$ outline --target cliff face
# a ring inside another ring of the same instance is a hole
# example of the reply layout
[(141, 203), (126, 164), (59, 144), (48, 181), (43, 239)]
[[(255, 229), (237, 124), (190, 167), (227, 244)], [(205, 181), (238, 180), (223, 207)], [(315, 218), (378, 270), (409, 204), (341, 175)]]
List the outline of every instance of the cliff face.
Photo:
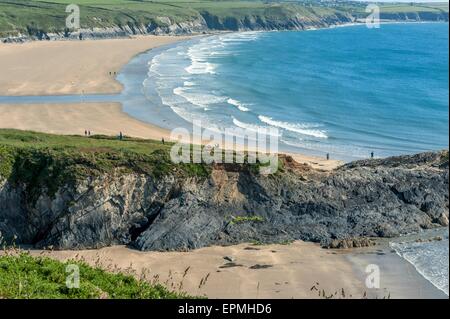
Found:
[(51, 246), (62, 249), (96, 248), (116, 244), (130, 245), (142, 250), (185, 250), (216, 244), (230, 244), (253, 241), (262, 242), (282, 242), (297, 239), (319, 242), (327, 246), (335, 239), (367, 237), (390, 237), (435, 227), (448, 225), (449, 200), (448, 191), (448, 152), (442, 153), (428, 153), (377, 160), (353, 162), (331, 172), (320, 172), (294, 162), (288, 157), (284, 159), (284, 171), (270, 176), (260, 176), (240, 166), (216, 165), (208, 178), (178, 178), (170, 175), (157, 179), (137, 173), (114, 173), (81, 180), (74, 185), (60, 187), (53, 196), (48, 195), (44, 187), (36, 200), (30, 200), (26, 185), (15, 185), (6, 181), (0, 182), (0, 231), (5, 239), (10, 240), (16, 236), (16, 242), (41, 247)]
[(48, 33), (41, 30), (29, 30), (30, 34), (4, 38), (2, 42), (18, 42), (30, 40), (61, 40), (65, 39), (72, 40), (88, 39), (121, 38), (136, 35), (179, 35), (209, 33), (219, 31), (262, 31), (285, 30), (301, 30), (313, 27), (317, 28), (352, 22), (352, 17), (347, 15), (334, 15), (322, 20), (316, 19), (306, 19), (299, 16), (283, 19), (269, 19), (258, 16), (246, 16), (242, 18), (237, 18), (232, 16), (223, 18), (213, 15), (207, 12), (202, 12), (198, 18), (181, 22), (176, 22), (167, 17), (160, 17), (157, 22), (152, 22), (145, 24), (140, 24), (118, 25), (105, 28), (92, 28), (88, 29), (84, 28), (74, 32), (59, 32)]
[(269, 17), (250, 15), (241, 18), (231, 17), (219, 17), (209, 13), (210, 12), (201, 12), (202, 18), (205, 22), (208, 30), (220, 30), (224, 31), (228, 30), (235, 31), (244, 31), (263, 30), (267, 31), (276, 30), (301, 30), (314, 27), (318, 28), (347, 23), (354, 21), (354, 19), (350, 14), (340, 13), (336, 13), (322, 18), (316, 17), (309, 17), (298, 15), (293, 15), (289, 17)]

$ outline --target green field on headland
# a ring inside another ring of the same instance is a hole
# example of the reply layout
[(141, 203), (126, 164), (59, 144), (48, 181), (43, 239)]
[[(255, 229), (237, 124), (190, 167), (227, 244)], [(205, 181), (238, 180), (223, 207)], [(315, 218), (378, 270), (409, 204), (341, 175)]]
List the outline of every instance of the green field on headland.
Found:
[[(170, 149), (174, 143), (126, 137), (120, 141), (118, 137), (99, 135), (86, 137), (80, 136), (57, 135), (8, 129), (0, 129), (0, 182), (5, 179), (15, 185), (27, 185), (28, 199), (32, 202), (37, 199), (44, 186), (49, 195), (53, 195), (61, 186), (74, 184), (77, 180), (101, 175), (107, 173), (122, 174), (133, 173), (142, 174), (158, 178), (170, 175), (182, 178), (196, 177), (202, 179), (210, 175), (212, 165), (201, 163), (183, 163), (175, 164), (170, 157)], [(262, 164), (257, 161), (249, 164), (247, 155), (242, 165), (257, 173)], [(279, 171), (283, 170), (281, 164), (279, 162)]]
[[(133, 31), (145, 29), (150, 32), (159, 27), (167, 27), (182, 23), (197, 23), (201, 21), (207, 24), (206, 30), (237, 30), (245, 26), (250, 29), (292, 29), (300, 21), (306, 25), (332, 24), (338, 22), (345, 22), (366, 17), (368, 13), (364, 12), (367, 4), (355, 2), (282, 1), (230, 1), (202, 0), (198, 1), (178, 0), (133, 1), (129, 0), (81, 0), (76, 2), (80, 6), (81, 22), (81, 28), (85, 29), (96, 28), (121, 28), (128, 27)], [(50, 33), (62, 33), (66, 31), (65, 22), (68, 14), (65, 10), (67, 5), (74, 2), (70, 0), (42, 1), (33, 0), (0, 0), (0, 37), (23, 35), (36, 35)], [(380, 4), (381, 19), (402, 20), (417, 20), (448, 21), (448, 3), (434, 3), (432, 4)]]

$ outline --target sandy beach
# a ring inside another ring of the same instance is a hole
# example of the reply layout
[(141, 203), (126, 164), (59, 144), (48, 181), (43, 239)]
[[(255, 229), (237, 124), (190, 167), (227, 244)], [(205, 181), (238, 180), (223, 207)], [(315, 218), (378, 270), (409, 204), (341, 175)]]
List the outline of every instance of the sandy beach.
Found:
[(353, 268), (360, 280), (365, 280), (368, 274), (365, 270), (368, 265), (378, 265), (380, 272), (380, 288), (368, 290), (372, 296), (378, 296), (380, 299), (386, 296), (392, 299), (448, 299), (447, 295), (436, 287), (417, 272), (413, 265), (404, 260), (388, 247), (382, 246), (371, 248), (362, 248), (354, 249), (341, 253), (353, 266)]
[[(32, 255), (43, 255), (63, 261), (72, 259), (83, 260), (92, 265), (113, 271), (127, 272), (139, 278), (144, 278), (151, 282), (155, 280), (173, 290), (182, 290), (190, 294), (212, 298), (322, 298), (320, 291), (324, 291), (329, 298), (333, 293), (335, 299), (365, 298), (407, 298), (411, 299), (424, 298), (449, 298), (415, 271), (413, 266), (402, 259), (385, 246), (378, 246), (348, 250), (333, 250), (323, 249), (317, 244), (297, 241), (286, 245), (263, 245), (243, 244), (225, 247), (213, 246), (187, 252), (142, 252), (122, 246), (117, 246), (93, 250), (67, 251), (53, 251), (31, 250)], [(380, 269), (380, 289), (366, 288), (366, 267), (376, 264)], [(201, 280), (206, 283), (200, 285)]]
[(22, 44), (6, 44), (0, 43), (0, 95), (47, 95), (105, 93), (119, 93), (122, 89), (121, 84), (114, 79), (121, 67), (125, 64), (135, 55), (153, 48), (189, 38), (181, 36), (142, 36), (129, 39), (114, 39), (83, 41), (35, 41)]

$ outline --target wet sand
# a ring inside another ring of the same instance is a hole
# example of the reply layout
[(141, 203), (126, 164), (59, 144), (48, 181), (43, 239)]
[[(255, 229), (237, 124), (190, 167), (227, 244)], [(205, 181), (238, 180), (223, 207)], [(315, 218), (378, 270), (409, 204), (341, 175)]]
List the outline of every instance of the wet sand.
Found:
[(370, 296), (378, 296), (378, 298), (388, 297), (392, 299), (448, 299), (448, 296), (440, 290), (418, 273), (414, 266), (399, 256), (392, 250), (387, 247), (377, 248), (354, 249), (349, 253), (343, 253), (346, 259), (351, 262), (356, 273), (360, 280), (365, 280), (368, 274), (365, 272), (368, 265), (376, 265), (379, 267), (380, 279), (380, 289), (369, 289)]
[[(0, 128), (8, 128), (66, 135), (84, 135), (85, 130), (91, 131), (91, 134), (100, 134), (116, 136), (121, 132), (127, 136), (149, 139), (161, 140), (163, 138), (167, 141), (178, 141), (172, 139), (169, 130), (144, 122), (134, 118), (123, 112), (120, 103), (79, 103), (71, 104), (0, 104)], [(315, 168), (328, 171), (342, 165), (342, 161), (334, 160), (330, 160), (302, 154), (289, 154), (293, 159), (299, 163), (305, 163)], [(235, 150), (242, 150), (242, 147), (236, 146)], [(231, 148), (234, 146), (225, 145), (225, 148)], [(202, 141), (205, 145), (209, 141)]]

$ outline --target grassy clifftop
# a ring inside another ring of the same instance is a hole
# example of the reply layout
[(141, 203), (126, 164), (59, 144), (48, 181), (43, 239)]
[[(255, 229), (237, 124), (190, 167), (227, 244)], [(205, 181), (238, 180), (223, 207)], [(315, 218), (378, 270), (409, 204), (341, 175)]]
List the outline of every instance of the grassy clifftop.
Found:
[[(82, 28), (89, 28), (128, 27), (133, 30), (143, 26), (162, 27), (179, 23), (186, 23), (212, 17), (213, 19), (207, 22), (209, 29), (236, 29), (235, 21), (242, 22), (255, 21), (276, 28), (283, 21), (295, 19), (314, 24), (342, 17), (362, 18), (366, 16), (365, 8), (366, 4), (355, 2), (320, 2), (312, 0), (308, 1), (270, 1), (248, 0), (244, 1), (222, 0), (125, 0), (80, 0), (75, 2), (80, 6)], [(0, 0), (0, 37), (15, 36), (21, 34), (35, 35), (41, 33), (62, 33), (65, 29), (65, 21), (68, 14), (64, 11), (67, 5), (74, 2), (70, 0), (49, 0), (45, 1), (33, 0)], [(425, 19), (448, 19), (448, 3), (440, 4), (381, 4), (381, 16), (390, 19), (415, 19), (414, 14)], [(216, 21), (221, 21), (220, 28), (209, 22)]]
[(121, 141), (114, 137), (100, 136), (85, 137), (77, 136), (65, 136), (14, 130), (0, 129), (0, 180), (7, 179), (14, 184), (25, 184), (31, 197), (39, 194), (43, 186), (47, 188), (50, 194), (56, 192), (60, 186), (73, 182), (80, 178), (92, 176), (113, 171), (132, 172), (158, 177), (169, 174), (203, 177), (208, 175), (209, 169), (207, 165), (201, 164), (173, 164), (170, 159), (169, 152), (172, 144), (156, 141), (127, 138)]
[[(168, 299), (189, 298), (189, 296), (183, 293), (171, 291), (159, 284), (152, 284), (143, 280), (137, 280), (133, 275), (118, 272), (112, 273), (96, 267), (92, 267), (81, 261), (72, 261), (62, 262), (45, 257), (33, 257), (25, 252), (13, 253), (7, 252), (0, 256), (0, 298), (17, 299), (90, 299), (96, 298), (107, 299)], [(67, 288), (66, 280), (76, 266), (79, 272), (79, 288)]]
[[(119, 175), (131, 173), (142, 174), (159, 179), (169, 175), (178, 178), (185, 178), (194, 177), (202, 180), (210, 176), (212, 165), (204, 163), (174, 163), (170, 157), (170, 151), (173, 143), (126, 137), (122, 140), (112, 136), (96, 135), (88, 137), (78, 136), (58, 135), (10, 129), (0, 129), (0, 182), (7, 180), (10, 184), (25, 186), (29, 201), (34, 202), (45, 188), (48, 195), (53, 196), (59, 188), (66, 185), (73, 186), (78, 180), (108, 174), (114, 174)], [(242, 169), (250, 170), (257, 174), (260, 167), (266, 165), (258, 161), (249, 163), (248, 157), (244, 157), (244, 164), (236, 164)], [(282, 163), (279, 163), (279, 169), (282, 173)], [(222, 156), (226, 156), (223, 151)]]

